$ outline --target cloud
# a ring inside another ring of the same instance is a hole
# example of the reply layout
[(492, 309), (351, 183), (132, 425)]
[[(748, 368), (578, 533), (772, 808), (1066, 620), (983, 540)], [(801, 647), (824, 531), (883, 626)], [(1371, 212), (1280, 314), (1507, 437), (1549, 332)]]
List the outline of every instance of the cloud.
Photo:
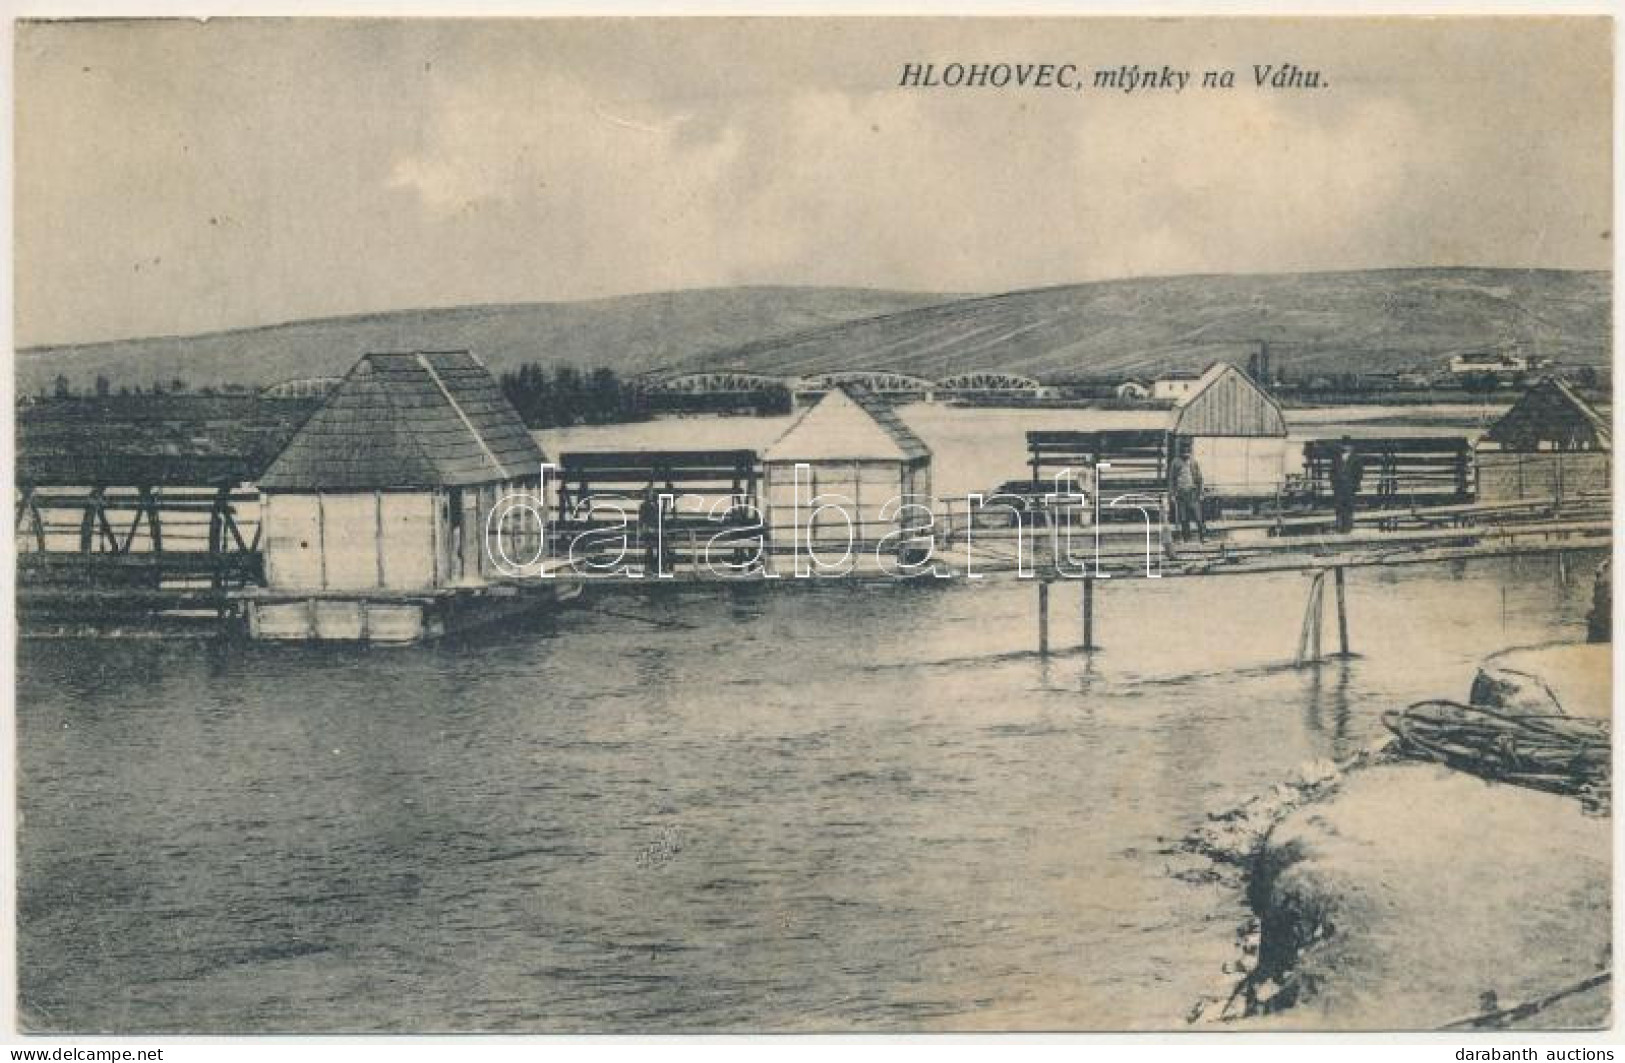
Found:
[[(1449, 264), (1607, 268), (1611, 202), (1608, 23), (1597, 20), (1362, 21), (906, 20), (580, 20), (81, 24), (24, 27), (18, 47), (18, 335), (24, 343), (199, 330), (373, 309), (598, 296), (626, 292), (737, 284), (823, 284), (982, 292), (1136, 274), (1271, 271)], [(1240, 70), (1237, 89), (1177, 95), (897, 89), (901, 62), (958, 57), (1070, 59), (1087, 68), (1131, 59)], [(1263, 93), (1249, 86), (1248, 64), (1287, 56), (1327, 66), (1333, 89)]]

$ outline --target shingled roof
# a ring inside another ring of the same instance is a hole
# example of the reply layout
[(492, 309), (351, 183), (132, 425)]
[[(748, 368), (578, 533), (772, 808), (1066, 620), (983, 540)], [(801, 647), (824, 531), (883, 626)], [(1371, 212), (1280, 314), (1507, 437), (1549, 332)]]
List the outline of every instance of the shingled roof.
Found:
[(1281, 437), (1289, 435), (1285, 418), (1279, 406), (1245, 371), (1230, 363), (1216, 362), (1203, 373), (1194, 387), (1177, 401), (1174, 408), (1171, 431), (1180, 436)]
[(1534, 451), (1547, 448), (1570, 450), (1611, 450), (1611, 424), (1606, 417), (1583, 398), (1566, 382), (1554, 376), (1547, 376), (1522, 396), (1485, 434), (1485, 440), (1510, 451)]
[(536, 475), (545, 457), (487, 369), (468, 351), (365, 354), (259, 479), (261, 489), (292, 491), (467, 486)]

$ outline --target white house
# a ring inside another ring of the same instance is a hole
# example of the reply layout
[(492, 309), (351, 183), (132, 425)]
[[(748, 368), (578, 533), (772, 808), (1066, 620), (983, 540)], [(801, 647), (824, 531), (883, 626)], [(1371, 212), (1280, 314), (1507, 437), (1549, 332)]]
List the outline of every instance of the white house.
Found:
[[(766, 507), (765, 517), (776, 541), (790, 546), (791, 528), (799, 529), (799, 540), (846, 542), (849, 533), (846, 517), (852, 522), (851, 538), (858, 545), (877, 542), (889, 533), (930, 523), (928, 513), (902, 508), (911, 499), (929, 508), (931, 492), (931, 451), (885, 400), (853, 384), (839, 384), (801, 415), (763, 454), (763, 491)], [(841, 499), (840, 512), (828, 508), (821, 512), (813, 500), (820, 496)]]
[(1513, 380), (1525, 374), (1544, 368), (1550, 364), (1550, 359), (1540, 356), (1514, 354), (1490, 351), (1458, 354), (1449, 361), (1449, 371), (1455, 376), (1482, 375), (1491, 375), (1503, 380)]
[(1202, 472), (1207, 495), (1218, 498), (1259, 499), (1274, 496), (1284, 483), (1287, 464), (1287, 427), (1280, 406), (1237, 366), (1218, 362), (1201, 375), (1175, 405), (1170, 431), (1175, 446), (1189, 444)]
[(271, 605), (273, 599), (308, 597), (313, 618), (320, 598), (361, 602), (353, 622), (365, 626), (368, 600), (378, 605), (376, 620), (387, 615), (390, 601), (452, 587), (478, 587), (498, 570), (486, 540), (494, 530), (488, 518), (503, 496), (524, 494), (535, 501), (535, 511), (513, 510), (502, 523), (507, 555), (521, 561), (533, 554), (541, 528), (541, 451), (485, 366), (467, 352), (368, 353), (353, 367), (260, 478), (267, 601), (257, 612), (263, 637), (333, 637)]
[(1151, 385), (1151, 398), (1162, 401), (1178, 400), (1191, 393), (1198, 383), (1201, 374), (1184, 371), (1174, 371), (1159, 377)]

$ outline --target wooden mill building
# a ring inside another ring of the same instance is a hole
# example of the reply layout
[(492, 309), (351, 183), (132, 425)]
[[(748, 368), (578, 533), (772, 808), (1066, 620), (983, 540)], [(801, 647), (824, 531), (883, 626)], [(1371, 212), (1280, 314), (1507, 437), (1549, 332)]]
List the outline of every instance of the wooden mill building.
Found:
[(1261, 500), (1275, 497), (1284, 484), (1287, 465), (1287, 424), (1278, 403), (1238, 366), (1218, 362), (1206, 370), (1191, 389), (1175, 404), (1169, 429), (1172, 445), (1189, 444), (1203, 474), (1207, 496), (1222, 500)]
[(1485, 502), (1548, 498), (1558, 501), (1584, 494), (1607, 495), (1611, 481), (1611, 428), (1608, 418), (1579, 395), (1569, 384), (1555, 377), (1545, 377), (1521, 397), (1479, 440), (1476, 450), (1478, 498)]
[(762, 471), (765, 514), (776, 548), (792, 546), (792, 529), (799, 529), (801, 541), (847, 542), (847, 524), (835, 513), (817, 514), (811, 500), (823, 494), (845, 499), (842, 507), (852, 522), (852, 539), (858, 544), (875, 543), (889, 533), (930, 523), (927, 514), (903, 508), (899, 500), (930, 506), (932, 453), (927, 445), (907, 425), (887, 401), (856, 385), (838, 384), (808, 409), (763, 454)]
[[(540, 507), (542, 453), (487, 369), (468, 352), (369, 353), (354, 366), (260, 478), (266, 590), (250, 602), (250, 628), (258, 637), (360, 639), (402, 641), (439, 633), (445, 617), (432, 605), (485, 585), (498, 571), (490, 549), (490, 514), (504, 495), (526, 494)], [(528, 561), (543, 530), (535, 518), (515, 511), (506, 518), (504, 547), (509, 557)]]

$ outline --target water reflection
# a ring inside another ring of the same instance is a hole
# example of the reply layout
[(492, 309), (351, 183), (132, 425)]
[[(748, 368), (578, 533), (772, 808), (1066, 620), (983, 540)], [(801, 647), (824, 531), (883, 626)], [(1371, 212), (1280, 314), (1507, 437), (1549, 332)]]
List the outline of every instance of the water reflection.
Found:
[(1351, 695), (1352, 673), (1357, 661), (1346, 658), (1334, 657), (1306, 667), (1309, 680), (1304, 701), (1304, 724), (1310, 732), (1326, 736), (1330, 741), (1336, 759), (1341, 759), (1356, 751), (1349, 745), (1350, 729), (1353, 713)]

